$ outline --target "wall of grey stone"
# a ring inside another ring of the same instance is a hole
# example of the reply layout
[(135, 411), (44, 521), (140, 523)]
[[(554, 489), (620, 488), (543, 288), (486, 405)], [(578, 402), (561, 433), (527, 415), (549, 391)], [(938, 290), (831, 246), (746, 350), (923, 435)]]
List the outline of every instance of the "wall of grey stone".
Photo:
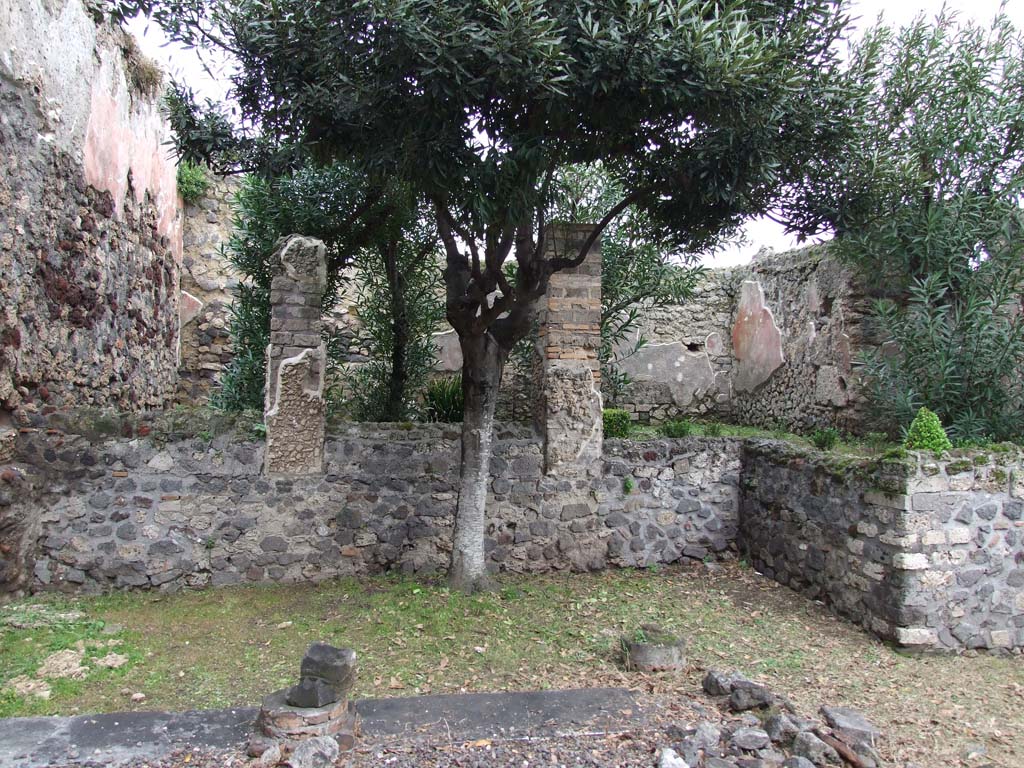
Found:
[(739, 545), (757, 570), (813, 599), (821, 599), (838, 612), (880, 636), (906, 647), (931, 650), (1021, 647), (1024, 643), (1024, 547), (1021, 542), (1021, 457), (1015, 453), (957, 457), (938, 461), (924, 454), (905, 461), (848, 461), (773, 441), (747, 441), (743, 457)]
[[(174, 163), (167, 154), (168, 128), (157, 107), (162, 73), (142, 58), (130, 36), (106, 25), (98, 25), (81, 0), (22, 0), (0, 4), (0, 464), (7, 460), (16, 430), (52, 409), (88, 406), (129, 410), (163, 407), (173, 397), (178, 346), (178, 288), (181, 236)], [(5, 470), (0, 481), (0, 582), (22, 583), (26, 577), (19, 563), (36, 521), (22, 497), (22, 478)]]
[[(693, 438), (637, 442), (606, 439), (599, 476), (545, 476), (541, 442), (528, 428), (504, 424), (496, 435), (486, 544), (489, 567), (494, 571), (537, 572), (647, 566), (740, 551), (756, 569), (898, 645), (920, 650), (1003, 649), (1024, 645), (1024, 456), (1011, 452), (885, 460), (850, 459), (768, 440)], [(390, 570), (424, 574), (442, 571), (448, 563), (458, 476), (458, 425), (363, 425), (349, 426), (326, 441), (324, 475), (296, 478), (263, 477), (263, 442), (225, 437), (170, 441), (87, 436), (57, 429), (30, 429), (19, 435), (14, 463), (0, 467), (0, 507), (29, 522), (0, 546), (0, 590), (51, 589), (92, 592), (123, 588), (175, 589), (246, 582), (315, 580)]]
[(868, 302), (853, 274), (828, 255), (828, 246), (816, 246), (781, 254), (759, 254), (751, 264), (735, 268), (709, 271), (698, 286), (691, 302), (647, 311), (641, 329), (650, 344), (621, 364), (634, 383), (616, 405), (632, 412), (637, 421), (655, 423), (675, 418), (707, 418), (771, 428), (780, 427), (802, 431), (830, 425), (851, 431), (864, 431), (865, 407), (852, 364), (866, 344), (864, 318)]
[(980, 452), (939, 460), (929, 456), (918, 457), (918, 470), (908, 484), (907, 493), (891, 501), (907, 519), (907, 535), (913, 539), (899, 565), (904, 574), (908, 625), (903, 631), (903, 642), (948, 648), (1007, 648), (1024, 646), (1024, 475), (1020, 453), (1014, 452)]
[[(327, 442), (325, 474), (314, 477), (272, 480), (260, 475), (263, 443), (195, 440), (163, 444), (147, 439), (91, 441), (82, 436), (40, 429), (20, 436), (15, 467), (36, 512), (29, 553), (35, 587), (95, 591), (117, 588), (176, 588), (263, 581), (303, 581), (397, 569), (412, 573), (430, 573), (447, 567), (458, 478), (459, 430), (454, 426), (424, 425), (408, 429), (384, 425), (358, 425), (332, 436)], [(521, 572), (600, 569), (609, 565), (648, 565), (719, 552), (730, 546), (737, 524), (739, 442), (690, 439), (633, 444), (608, 441), (604, 477), (567, 479), (542, 474), (542, 443), (528, 429), (508, 425), (500, 429), (493, 458), (487, 541), (488, 562), (491, 569)]]

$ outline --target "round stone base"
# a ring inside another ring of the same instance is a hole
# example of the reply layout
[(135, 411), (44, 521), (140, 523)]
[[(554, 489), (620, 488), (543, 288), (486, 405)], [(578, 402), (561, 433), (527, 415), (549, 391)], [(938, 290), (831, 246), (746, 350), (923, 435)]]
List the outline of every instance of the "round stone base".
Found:
[(255, 724), (255, 732), (250, 740), (248, 752), (252, 756), (258, 756), (275, 743), (285, 751), (291, 751), (298, 742), (315, 737), (331, 737), (337, 740), (342, 750), (352, 749), (358, 731), (358, 723), (354, 707), (351, 702), (344, 700), (317, 708), (300, 708), (289, 705), (286, 700), (287, 688), (269, 694), (264, 700)]

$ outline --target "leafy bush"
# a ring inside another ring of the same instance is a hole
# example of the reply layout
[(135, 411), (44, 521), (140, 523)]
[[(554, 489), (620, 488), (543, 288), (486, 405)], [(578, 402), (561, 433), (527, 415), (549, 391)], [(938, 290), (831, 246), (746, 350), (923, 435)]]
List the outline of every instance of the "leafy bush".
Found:
[(821, 195), (821, 219), (838, 234), (834, 243), (840, 256), (858, 269), (878, 299), (873, 310), (873, 330), (878, 350), (866, 357), (863, 370), (879, 427), (895, 438), (923, 405), (936, 412), (957, 440), (1009, 439), (1024, 434), (1024, 316), (1018, 311), (1024, 286), (1024, 214), (1020, 202), (1024, 179), (1024, 37), (1003, 14), (990, 24), (960, 23), (954, 14), (944, 10), (931, 24), (922, 16), (899, 31), (880, 26), (866, 33), (851, 55), (851, 68), (858, 78), (857, 126), (841, 159), (808, 169), (811, 194)]
[(724, 432), (724, 428), (722, 424), (718, 422), (708, 422), (703, 427), (703, 434), (709, 437), (717, 437), (722, 436)]
[(903, 445), (908, 449), (931, 451), (937, 455), (952, 448), (952, 444), (945, 431), (937, 414), (925, 407), (921, 407), (910, 426)]
[(694, 426), (691, 422), (684, 420), (672, 420), (664, 423), (661, 427), (661, 431), (664, 436), (670, 438), (681, 438), (689, 436), (694, 433)]
[(608, 438), (625, 438), (629, 436), (632, 427), (630, 415), (627, 411), (620, 409), (611, 408), (603, 410), (603, 424), (604, 436)]
[(194, 204), (203, 198), (211, 185), (206, 169), (202, 165), (186, 160), (182, 160), (177, 169), (177, 188), (184, 201), (190, 204)]
[(829, 450), (833, 449), (839, 440), (840, 434), (834, 427), (816, 429), (808, 436), (813, 446), (821, 450)]
[[(441, 294), (440, 272), (435, 253), (437, 238), (426, 211), (413, 211), (405, 221), (397, 221), (392, 240), (383, 246), (361, 249), (356, 258), (356, 312), (361, 324), (361, 334), (369, 340), (371, 359), (348, 376), (345, 384), (349, 395), (344, 409), (351, 418), (362, 421), (406, 421), (417, 415), (417, 400), (426, 386), (435, 364), (435, 346), (432, 335), (444, 316)], [(447, 420), (461, 421), (461, 399), (456, 418)]]
[(428, 383), (423, 395), (425, 415), (428, 421), (437, 422), (462, 422), (464, 407), (464, 398), (461, 375), (454, 375), (435, 379)]

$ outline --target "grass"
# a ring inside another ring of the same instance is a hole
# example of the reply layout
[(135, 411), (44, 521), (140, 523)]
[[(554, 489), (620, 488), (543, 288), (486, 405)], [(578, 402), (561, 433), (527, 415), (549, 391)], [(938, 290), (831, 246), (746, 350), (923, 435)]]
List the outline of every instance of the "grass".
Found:
[[(714, 421), (684, 421), (667, 423), (688, 425), (689, 436), (775, 439), (782, 440), (807, 448), (822, 448), (815, 444), (815, 432), (800, 436), (783, 428), (768, 429), (751, 426), (730, 424)], [(870, 433), (864, 437), (850, 435), (843, 433), (836, 433), (836, 439), (829, 451), (844, 456), (869, 458), (881, 456), (885, 451), (899, 447), (899, 443), (893, 442), (878, 433)], [(628, 439), (638, 441), (658, 439), (666, 437), (665, 425), (631, 424)]]
[[(1020, 764), (1021, 748), (1011, 736), (1024, 728), (1024, 673), (1019, 658), (905, 657), (816, 605), (734, 563), (710, 576), (701, 569), (618, 570), (589, 575), (503, 576), (496, 592), (468, 597), (440, 586), (390, 576), (310, 585), (243, 587), (168, 595), (139, 593), (73, 600), (40, 598), (0, 608), (0, 681), (32, 672), (47, 655), (79, 641), (121, 640), (117, 649), (131, 660), (122, 669), (93, 671), (84, 681), (56, 681), (50, 701), (0, 694), (0, 716), (153, 709), (187, 709), (255, 704), (265, 693), (293, 682), (305, 645), (318, 639), (355, 648), (360, 656), (358, 696), (621, 685), (656, 694), (695, 694), (703, 668), (739, 669), (790, 695), (802, 711), (813, 714), (823, 702), (861, 707), (891, 734), (890, 758), (954, 765), (968, 744), (985, 744), (990, 758)], [(621, 670), (618, 640), (643, 624), (656, 624), (688, 639), (688, 672), (650, 676)], [(33, 612), (51, 617), (32, 629), (3, 625)], [(82, 614), (66, 621), (51, 618), (68, 610)], [(144, 692), (146, 701), (133, 705), (127, 694)]]

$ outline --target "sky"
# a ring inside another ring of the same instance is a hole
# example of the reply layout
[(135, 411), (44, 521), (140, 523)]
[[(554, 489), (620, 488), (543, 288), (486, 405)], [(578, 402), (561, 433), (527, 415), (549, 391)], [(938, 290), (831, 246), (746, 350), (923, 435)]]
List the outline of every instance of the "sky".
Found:
[[(1005, 5), (1005, 11), (1018, 28), (1024, 28), (1024, 0), (853, 0), (849, 6), (856, 30), (868, 28), (881, 16), (886, 23), (895, 26), (906, 24), (921, 13), (934, 16), (945, 6), (958, 14), (961, 19), (988, 22), (995, 16), (1001, 5)], [(129, 29), (137, 38), (143, 51), (158, 62), (173, 76), (188, 83), (199, 95), (219, 99), (225, 95), (226, 87), (223, 78), (209, 75), (200, 64), (195, 53), (168, 45), (159, 28), (139, 18), (129, 24)], [(787, 236), (781, 226), (767, 219), (756, 219), (747, 224), (743, 243), (728, 247), (703, 259), (704, 264), (711, 267), (729, 266), (748, 262), (755, 253), (763, 247), (768, 247), (778, 252), (797, 247), (794, 237)]]

